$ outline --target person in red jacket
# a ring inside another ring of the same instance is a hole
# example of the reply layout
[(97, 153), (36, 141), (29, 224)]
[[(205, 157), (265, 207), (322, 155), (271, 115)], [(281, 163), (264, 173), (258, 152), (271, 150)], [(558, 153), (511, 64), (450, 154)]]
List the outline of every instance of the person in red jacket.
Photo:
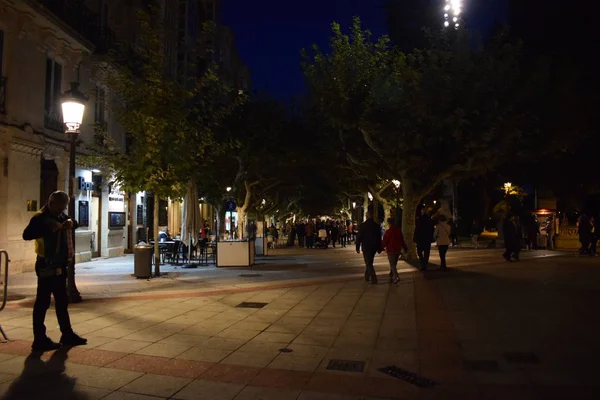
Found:
[(390, 283), (397, 283), (399, 279), (397, 268), (397, 264), (403, 249), (406, 253), (408, 249), (401, 229), (396, 224), (393, 218), (388, 219), (389, 228), (384, 235), (382, 243), (382, 250), (386, 250), (390, 266)]

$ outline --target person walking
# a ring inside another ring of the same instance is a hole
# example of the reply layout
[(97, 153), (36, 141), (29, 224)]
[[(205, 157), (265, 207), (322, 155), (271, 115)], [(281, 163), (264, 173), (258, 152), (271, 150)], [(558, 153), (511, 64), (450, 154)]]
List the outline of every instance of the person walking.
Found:
[(474, 220), (472, 225), (471, 232), (472, 244), (475, 249), (479, 249), (478, 240), (483, 230), (482, 230), (481, 226), (477, 220)]
[[(25, 241), (35, 240), (37, 287), (36, 297), (33, 310), (33, 326), (34, 340), (32, 344), (32, 351), (46, 351), (55, 350), (63, 346), (75, 346), (87, 344), (87, 340), (79, 336), (73, 331), (68, 310), (68, 298), (66, 286), (67, 280), (67, 268), (72, 268), (72, 263), (74, 259), (74, 244), (72, 240), (72, 230), (77, 228), (78, 224), (64, 212), (69, 203), (69, 197), (64, 191), (57, 191), (51, 194), (46, 205), (32, 217), (22, 236)], [(56, 343), (46, 335), (45, 316), (51, 302), (51, 296), (54, 296), (56, 314), (62, 335), (59, 343)]]
[(434, 237), (436, 241), (441, 263), (441, 270), (447, 270), (446, 259), (446, 254), (451, 243), (451, 229), (450, 225), (446, 222), (447, 218), (445, 214), (440, 214), (438, 218), (438, 223), (436, 226), (434, 233)]
[(299, 247), (303, 248), (305, 245), (306, 230), (306, 226), (303, 221), (299, 221), (296, 225), (296, 230), (298, 238), (298, 243)]
[(306, 237), (306, 247), (310, 249), (314, 248), (314, 244), (315, 226), (313, 220), (309, 220), (306, 225), (305, 227)]
[(377, 277), (374, 268), (374, 259), (376, 253), (381, 253), (381, 240), (382, 242), (380, 227), (372, 218), (372, 211), (367, 211), (367, 220), (360, 225), (356, 241), (356, 250), (359, 255), (362, 247), (363, 255), (366, 267), (365, 276), (365, 281), (371, 281), (372, 284), (377, 284)]
[(545, 228), (547, 243), (547, 249), (550, 250), (554, 250), (554, 236), (555, 232), (554, 223), (554, 219), (551, 215), (547, 220)]
[(413, 239), (413, 241), (416, 245), (421, 268), (421, 270), (426, 270), (429, 263), (431, 248), (431, 244), (433, 240), (434, 224), (428, 212), (423, 208), (421, 211), (421, 215), (417, 221)]
[(402, 251), (407, 252), (408, 250), (402, 231), (396, 224), (394, 218), (389, 218), (388, 221), (389, 227), (384, 235), (381, 249), (387, 252), (388, 259), (390, 266), (390, 282), (395, 284), (399, 282), (399, 277), (397, 269), (397, 264)]
[(343, 220), (339, 225), (339, 230), (341, 247), (344, 248), (346, 247), (347, 241), (347, 227), (345, 222)]
[(516, 216), (510, 215), (505, 218), (503, 225), (503, 230), (505, 247), (505, 251), (503, 255), (504, 259), (508, 262), (511, 262), (513, 257), (517, 262), (519, 259), (519, 255), (521, 248), (521, 234)]

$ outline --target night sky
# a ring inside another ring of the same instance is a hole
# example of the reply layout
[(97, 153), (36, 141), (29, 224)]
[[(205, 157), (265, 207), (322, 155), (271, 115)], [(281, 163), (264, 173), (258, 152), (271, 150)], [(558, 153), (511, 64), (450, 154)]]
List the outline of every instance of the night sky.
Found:
[[(332, 21), (340, 22), (343, 29), (348, 29), (355, 15), (360, 17), (364, 27), (369, 29), (378, 36), (386, 33), (385, 14), (382, 4), (384, 0), (306, 0), (302, 1), (260, 0), (256, 1), (238, 0), (222, 0), (222, 22), (232, 28), (236, 36), (237, 48), (243, 60), (251, 69), (254, 89), (267, 92), (281, 99), (286, 99), (301, 94), (303, 90), (303, 80), (300, 68), (300, 50), (315, 44), (324, 49), (327, 45)], [(495, 20), (504, 21), (506, 12), (505, 0), (465, 0), (469, 14), (470, 27), (486, 31)], [(440, 0), (440, 8), (445, 1)]]

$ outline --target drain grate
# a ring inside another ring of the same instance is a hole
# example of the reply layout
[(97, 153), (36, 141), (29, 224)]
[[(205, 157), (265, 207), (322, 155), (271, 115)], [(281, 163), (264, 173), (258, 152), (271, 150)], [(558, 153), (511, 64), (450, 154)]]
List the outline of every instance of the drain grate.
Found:
[(540, 360), (534, 353), (528, 352), (507, 352), (503, 354), (508, 363), (522, 364), (539, 364)]
[(268, 303), (252, 302), (242, 302), (235, 307), (240, 308), (261, 308), (265, 307)]
[(359, 373), (364, 371), (365, 363), (364, 361), (343, 360), (331, 359), (327, 367), (328, 370), (333, 370), (351, 372), (359, 372)]
[(262, 274), (252, 273), (243, 273), (245, 274), (240, 274), (237, 276), (249, 278), (261, 277), (263, 276)]
[(464, 360), (463, 363), (464, 368), (468, 370), (476, 371), (495, 372), (499, 370), (499, 366), (497, 362), (493, 360)]
[(388, 367), (380, 368), (377, 370), (383, 373), (405, 381), (419, 387), (426, 388), (434, 387), (438, 383), (431, 380), (423, 377), (416, 374), (393, 365)]

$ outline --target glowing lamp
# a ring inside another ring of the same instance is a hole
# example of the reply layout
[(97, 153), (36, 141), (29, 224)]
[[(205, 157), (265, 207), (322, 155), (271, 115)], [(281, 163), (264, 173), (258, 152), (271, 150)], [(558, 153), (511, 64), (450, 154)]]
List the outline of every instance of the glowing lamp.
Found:
[(67, 133), (78, 133), (80, 126), (81, 126), (86, 105), (88, 99), (83, 93), (79, 91), (79, 82), (71, 82), (71, 89), (66, 92), (61, 96), (61, 100), (63, 117), (63, 121), (67, 128)]

